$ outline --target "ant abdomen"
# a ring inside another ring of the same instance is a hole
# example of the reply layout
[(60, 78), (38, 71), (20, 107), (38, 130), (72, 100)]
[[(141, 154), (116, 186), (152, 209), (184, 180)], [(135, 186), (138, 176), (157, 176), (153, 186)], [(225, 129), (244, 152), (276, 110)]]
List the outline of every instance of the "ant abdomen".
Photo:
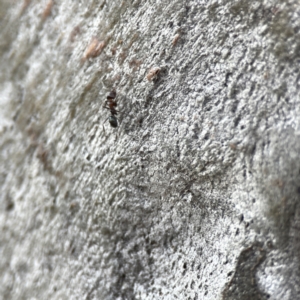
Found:
[(118, 127), (118, 123), (117, 118), (113, 115), (112, 114), (109, 118), (109, 122), (112, 127), (114, 128)]

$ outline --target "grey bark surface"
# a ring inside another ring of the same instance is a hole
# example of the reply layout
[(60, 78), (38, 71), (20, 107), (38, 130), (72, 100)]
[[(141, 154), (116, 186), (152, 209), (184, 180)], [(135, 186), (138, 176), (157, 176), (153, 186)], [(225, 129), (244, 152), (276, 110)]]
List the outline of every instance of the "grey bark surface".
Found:
[[(300, 299), (299, 265), (300, 229), (300, 121), (299, 117), (300, 77), (300, 5), (298, 1), (198, 0), (66, 1), (0, 1), (0, 299), (277, 299)], [(111, 112), (103, 107), (107, 95), (113, 88), (117, 93), (119, 126), (113, 129), (107, 120)], [(148, 81), (150, 68), (159, 68), (160, 72)]]

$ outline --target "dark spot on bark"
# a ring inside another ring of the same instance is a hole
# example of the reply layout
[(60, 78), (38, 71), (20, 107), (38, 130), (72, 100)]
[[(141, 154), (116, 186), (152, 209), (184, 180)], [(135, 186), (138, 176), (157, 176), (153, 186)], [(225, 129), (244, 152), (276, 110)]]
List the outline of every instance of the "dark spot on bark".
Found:
[(209, 133), (206, 133), (204, 137), (205, 140), (208, 140), (210, 135)]
[(239, 123), (241, 119), (241, 116), (238, 116), (234, 121), (234, 125), (236, 128)]
[(202, 102), (202, 107), (204, 107), (212, 100), (208, 97), (205, 97), (203, 103)]
[(238, 106), (238, 102), (236, 100), (232, 105), (231, 112), (234, 113), (236, 112)]
[(6, 211), (10, 211), (14, 209), (14, 202), (12, 200), (8, 200), (6, 203), (6, 208), (5, 206)]

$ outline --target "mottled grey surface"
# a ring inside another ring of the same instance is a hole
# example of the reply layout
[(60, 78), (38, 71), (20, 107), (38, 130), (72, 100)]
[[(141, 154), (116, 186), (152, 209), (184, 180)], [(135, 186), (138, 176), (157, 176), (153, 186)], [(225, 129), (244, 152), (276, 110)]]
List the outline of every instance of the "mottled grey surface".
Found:
[[(300, 130), (299, 123), (300, 5), (298, 1), (198, 0), (151, 0), (19, 1), (0, 0), (0, 299), (280, 299), (298, 299), (300, 292), (299, 268), (300, 234)], [(106, 96), (114, 87), (117, 93), (120, 126), (114, 130), (106, 120), (110, 113), (103, 106)], [(150, 68), (160, 68), (160, 73), (149, 82), (146, 78)]]

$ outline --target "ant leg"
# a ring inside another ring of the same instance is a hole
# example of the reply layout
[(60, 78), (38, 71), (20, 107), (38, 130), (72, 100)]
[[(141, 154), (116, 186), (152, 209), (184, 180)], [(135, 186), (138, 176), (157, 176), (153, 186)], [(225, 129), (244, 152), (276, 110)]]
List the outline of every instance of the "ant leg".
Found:
[[(103, 106), (103, 108), (105, 108), (111, 111), (112, 109), (111, 108), (107, 106)], [(118, 113), (119, 111), (115, 109), (113, 110)]]
[(103, 125), (109, 118), (110, 117), (106, 118), (104, 122), (103, 121)]
[(103, 129), (105, 133), (106, 133), (105, 129), (104, 124), (109, 118), (109, 116), (103, 123)]

